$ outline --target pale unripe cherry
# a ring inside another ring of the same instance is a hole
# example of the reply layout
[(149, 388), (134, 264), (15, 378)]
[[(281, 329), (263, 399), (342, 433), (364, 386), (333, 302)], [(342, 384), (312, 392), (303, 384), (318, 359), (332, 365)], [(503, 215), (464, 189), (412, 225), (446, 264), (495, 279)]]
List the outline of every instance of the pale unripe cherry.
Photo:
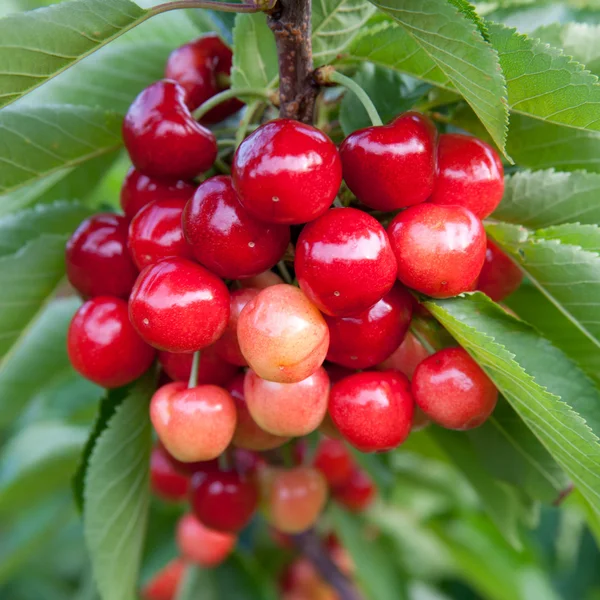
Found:
[(301, 436), (306, 435), (317, 429), (323, 420), (327, 411), (330, 384), (328, 375), (324, 368), (320, 367), (312, 375), (301, 381), (293, 383), (280, 383), (264, 380), (251, 370), (247, 371), (244, 383), (244, 393), (250, 414), (259, 427), (273, 434), (281, 436)]
[(178, 521), (176, 536), (178, 547), (181, 555), (189, 561), (204, 567), (214, 567), (223, 562), (234, 548), (237, 540), (234, 534), (217, 531), (207, 528), (193, 514), (186, 514)]
[(281, 284), (265, 288), (252, 300), (247, 303), (239, 316), (237, 329), (240, 348), (250, 367), (262, 378), (270, 381), (282, 383), (292, 383), (302, 381), (314, 373), (323, 364), (329, 345), (329, 330), (322, 315), (301, 290), (291, 285)]
[(204, 385), (188, 388), (186, 382), (174, 382), (163, 386), (156, 391), (150, 403), (150, 418), (161, 442), (172, 456), (183, 462), (207, 461), (218, 457), (227, 447), (231, 441), (235, 430), (237, 417), (235, 404), (230, 394), (222, 388), (212, 385)]
[(243, 288), (255, 288), (261, 290), (274, 285), (283, 284), (284, 280), (278, 275), (272, 271), (268, 270), (253, 277), (245, 278), (238, 280), (239, 285)]
[(429, 356), (429, 352), (411, 332), (408, 332), (404, 340), (393, 353), (376, 367), (379, 370), (383, 371), (391, 369), (398, 370), (411, 380), (416, 368), (423, 360)]

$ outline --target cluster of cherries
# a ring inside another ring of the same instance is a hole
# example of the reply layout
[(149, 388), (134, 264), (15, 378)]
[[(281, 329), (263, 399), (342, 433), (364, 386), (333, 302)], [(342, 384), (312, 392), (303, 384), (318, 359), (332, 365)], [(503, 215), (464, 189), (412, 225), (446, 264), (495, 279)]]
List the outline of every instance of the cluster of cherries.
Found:
[[(74, 316), (67, 336), (70, 361), (82, 375), (106, 388), (122, 387), (140, 377), (158, 358), (164, 381), (151, 399), (150, 416), (161, 445), (152, 455), (153, 486), (164, 497), (191, 499), (192, 512), (181, 520), (178, 533), (182, 556), (208, 566), (223, 560), (235, 543), (235, 534), (248, 523), (259, 503), (277, 530), (293, 534), (313, 525), (327, 500), (327, 488), (348, 507), (361, 510), (374, 495), (369, 477), (354, 465), (341, 439), (362, 452), (387, 451), (400, 445), (414, 427), (430, 420), (446, 428), (465, 430), (482, 424), (494, 409), (498, 390), (463, 348), (447, 348), (430, 355), (409, 330), (414, 310), (423, 311), (409, 290), (439, 299), (478, 289), (498, 301), (519, 287), (521, 272), (486, 236), (481, 220), (494, 210), (504, 194), (503, 168), (497, 153), (480, 139), (456, 134), (438, 134), (430, 119), (416, 112), (402, 114), (388, 125), (369, 127), (349, 135), (338, 148), (320, 129), (286, 118), (266, 122), (242, 141), (232, 159), (231, 174), (193, 180), (213, 167), (217, 154), (216, 136), (204, 125), (221, 120), (242, 106), (237, 100), (225, 102), (196, 121), (191, 111), (221, 90), (231, 67), (231, 53), (214, 34), (178, 48), (169, 58), (165, 79), (144, 89), (124, 118), (123, 137), (133, 165), (122, 186), (122, 214), (99, 214), (84, 221), (67, 244), (66, 259), (69, 281), (86, 300)], [(319, 429), (327, 435), (311, 463), (286, 468), (270, 466), (255, 453), (271, 451)], [(356, 199), (351, 206), (333, 207), (343, 180)], [(292, 266), (297, 286), (270, 271), (279, 263), (285, 276)], [(240, 450), (255, 457), (239, 461)]]

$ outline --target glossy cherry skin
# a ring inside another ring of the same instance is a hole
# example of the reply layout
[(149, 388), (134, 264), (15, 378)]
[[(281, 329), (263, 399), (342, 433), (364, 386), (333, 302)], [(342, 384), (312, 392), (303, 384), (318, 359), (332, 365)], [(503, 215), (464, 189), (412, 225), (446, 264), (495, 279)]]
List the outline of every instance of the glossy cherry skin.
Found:
[[(222, 360), (217, 354), (214, 345), (206, 348), (200, 351), (200, 358), (198, 372), (198, 385), (210, 384), (213, 385), (223, 386), (235, 376), (238, 370), (235, 366)], [(170, 378), (175, 381), (179, 381), (188, 382), (190, 377), (194, 353), (173, 353), (161, 351), (158, 354), (158, 359), (163, 369)]]
[(407, 209), (396, 216), (388, 227), (388, 234), (398, 262), (398, 279), (407, 286), (427, 295), (437, 298), (448, 298), (472, 289), (485, 261), (486, 243), (486, 235), (481, 221), (467, 209), (459, 206), (442, 206), (431, 204), (421, 204)]
[(468, 209), (481, 219), (490, 215), (496, 208), (502, 199), (504, 191), (504, 175), (502, 162), (498, 154), (489, 144), (475, 137), (458, 134), (442, 134), (439, 139), (438, 148), (438, 171), (435, 186), (430, 199), (432, 203), (443, 205), (459, 205)]
[(117, 298), (100, 296), (87, 301), (76, 312), (71, 322), (67, 336), (67, 348), (70, 361), (73, 367), (84, 377), (103, 387), (114, 388), (122, 386), (135, 380), (150, 368), (155, 356), (155, 351), (141, 339), (129, 321), (126, 301)]
[(193, 195), (196, 188), (193, 184), (183, 181), (167, 182), (151, 178), (137, 171), (135, 167), (131, 167), (126, 176), (123, 183), (120, 194), (120, 203), (127, 219), (131, 220), (144, 206), (156, 200), (177, 200), (188, 201)]
[(410, 384), (405, 376), (396, 371), (374, 372), (358, 373), (341, 380), (332, 387), (330, 394), (329, 413), (338, 430), (351, 445), (364, 452), (383, 451), (393, 449), (402, 443), (410, 433), (414, 409), (414, 402), (410, 392)]
[(411, 379), (418, 364), (428, 357), (429, 353), (426, 349), (411, 332), (408, 332), (402, 342), (394, 352), (377, 366), (377, 369), (383, 371), (392, 369), (402, 372), (407, 378)]
[(240, 374), (231, 380), (227, 386), (228, 390), (235, 402), (237, 410), (237, 422), (232, 444), (240, 448), (256, 451), (260, 451), (269, 450), (280, 446), (287, 442), (289, 438), (275, 435), (264, 430), (258, 425), (249, 412), (244, 392), (244, 386), (245, 374)]
[(369, 475), (361, 468), (355, 467), (343, 483), (332, 490), (332, 497), (338, 502), (348, 509), (354, 512), (362, 512), (372, 503), (376, 495), (376, 490), (373, 482)]
[(229, 318), (230, 306), (229, 292), (222, 281), (203, 267), (189, 260), (178, 257), (164, 259), (147, 267), (140, 273), (130, 297), (129, 309), (131, 321), (138, 332), (148, 343), (161, 350), (172, 352), (193, 352), (209, 346), (219, 338), (224, 331)]
[(344, 180), (350, 189), (362, 203), (376, 210), (392, 211), (424, 202), (433, 192), (436, 173), (436, 156), (435, 149), (437, 133), (434, 126), (428, 118), (416, 112), (408, 112), (401, 115), (385, 126), (375, 126), (356, 131), (348, 136), (340, 146)]
[(374, 366), (391, 355), (404, 338), (411, 323), (413, 303), (411, 295), (402, 285), (396, 284), (384, 297), (367, 310), (352, 317), (325, 317), (330, 332), (330, 344), (326, 360), (351, 369), (363, 369)]
[[(218, 79), (219, 74), (226, 75), (230, 74), (232, 63), (232, 52), (215, 33), (210, 33), (203, 36), (174, 50), (168, 58), (164, 77), (175, 81), (181, 85), (185, 91), (187, 107), (192, 111), (212, 97), (227, 88), (220, 85)], [(200, 122), (209, 124), (219, 122), (241, 109), (243, 105), (239, 100), (233, 99), (221, 103), (203, 116)]]
[(188, 495), (189, 483), (189, 479), (176, 470), (173, 465), (165, 450), (161, 445), (157, 445), (152, 451), (150, 465), (150, 476), (151, 486), (153, 493), (165, 500), (177, 502), (185, 500)]
[(217, 148), (216, 139), (211, 131), (196, 122), (185, 104), (185, 97), (183, 88), (173, 81), (163, 80), (151, 85), (141, 92), (128, 110), (123, 123), (123, 139), (132, 161), (137, 170), (150, 177), (172, 181), (192, 179), (212, 166), (217, 156)]
[(493, 411), (497, 401), (498, 391), (493, 383), (479, 366), (463, 348), (447, 348), (437, 352), (426, 359), (417, 367), (412, 380), (412, 392), (417, 404), (425, 414), (438, 424), (448, 429), (463, 430), (472, 429), (484, 423)]
[(523, 278), (523, 274), (517, 265), (493, 242), (488, 237), (485, 261), (477, 282), (477, 289), (487, 295), (496, 302), (499, 302), (517, 290), (521, 285)]
[(297, 224), (305, 223), (319, 217), (332, 205), (341, 183), (341, 163), (336, 146), (323, 132), (309, 125), (290, 119), (276, 119), (261, 126), (241, 143), (234, 156), (232, 171), (233, 183), (243, 206), (257, 218), (270, 223)]
[(127, 246), (127, 221), (123, 216), (102, 212), (83, 221), (67, 243), (65, 259), (67, 276), (72, 286), (86, 298), (104, 295), (114, 296), (126, 299), (129, 295), (137, 276), (138, 271), (130, 256)]
[(176, 536), (179, 551), (183, 558), (202, 567), (209, 568), (214, 567), (223, 562), (235, 547), (237, 538), (234, 534), (216, 531), (205, 526), (192, 514), (185, 514), (178, 522)]
[(234, 401), (226, 390), (213, 385), (203, 385), (192, 388), (188, 388), (185, 382), (174, 382), (159, 388), (152, 397), (150, 405), (150, 418), (161, 442), (172, 456), (182, 462), (208, 461), (219, 456), (227, 447), (232, 439), (236, 424), (236, 411)]
[(321, 439), (317, 447), (313, 461), (313, 465), (321, 472), (331, 487), (337, 486), (343, 484), (352, 474), (354, 467), (354, 461), (351, 454), (345, 444), (338, 439)]
[(317, 429), (321, 423), (327, 411), (329, 392), (329, 379), (325, 370), (321, 367), (304, 380), (293, 383), (281, 383), (268, 381), (259, 377), (254, 371), (248, 370), (245, 377), (244, 388), (244, 393), (248, 409), (252, 417), (261, 429), (279, 436), (299, 436), (306, 435)]
[(175, 600), (179, 586), (184, 576), (186, 566), (184, 561), (180, 558), (176, 558), (169, 563), (150, 580), (142, 590), (142, 600)]
[(243, 354), (251, 368), (263, 379), (283, 383), (292, 383), (304, 380), (315, 372), (324, 361), (329, 344), (329, 330), (320, 312), (299, 289), (291, 285), (282, 284), (265, 288), (253, 299), (248, 302), (240, 314), (238, 321), (238, 340)]
[(218, 176), (209, 179), (200, 185), (193, 198), (187, 205), (183, 217), (183, 226), (186, 238), (192, 248), (194, 255), (198, 261), (220, 277), (231, 279), (255, 276), (272, 267), (281, 259), (290, 241), (290, 228), (286, 225), (269, 224), (258, 220), (249, 214), (240, 203), (229, 176)]
[(362, 211), (352, 208), (334, 208), (321, 217), (305, 226), (300, 235), (296, 246), (295, 269), (300, 287), (313, 303), (325, 314), (336, 316), (347, 316), (362, 312), (380, 300), (393, 286), (397, 269), (396, 260), (384, 228), (376, 219)]

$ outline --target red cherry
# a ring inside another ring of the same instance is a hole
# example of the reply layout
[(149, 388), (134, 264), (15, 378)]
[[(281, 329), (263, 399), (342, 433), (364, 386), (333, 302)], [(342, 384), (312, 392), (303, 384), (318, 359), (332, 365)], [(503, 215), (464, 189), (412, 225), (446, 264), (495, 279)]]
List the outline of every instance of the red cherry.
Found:
[(285, 225), (268, 224), (257, 220), (246, 211), (239, 202), (229, 176), (218, 176), (209, 179), (200, 185), (193, 198), (187, 205), (183, 217), (183, 226), (186, 238), (191, 245), (195, 256), (198, 261), (220, 277), (232, 279), (255, 276), (276, 264), (282, 257), (290, 241), (290, 228)]
[(271, 223), (298, 224), (308, 222), (322, 215), (331, 205), (338, 191), (341, 181), (341, 163), (336, 146), (323, 132), (309, 125), (290, 119), (276, 119), (261, 126), (241, 143), (234, 156), (232, 172), (234, 186), (244, 207), (257, 218)]
[(362, 369), (374, 366), (391, 355), (401, 342), (406, 334), (411, 321), (413, 304), (412, 297), (404, 287), (397, 284), (380, 300), (369, 309), (352, 317), (325, 317), (330, 332), (330, 342), (327, 360), (349, 368)]
[(173, 352), (192, 352), (207, 347), (219, 338), (225, 329), (229, 318), (229, 293), (223, 282), (203, 267), (183, 258), (174, 257), (164, 259), (153, 265), (148, 266), (140, 273), (130, 297), (129, 308), (131, 321), (136, 329), (145, 340), (158, 349)]
[(463, 348), (447, 348), (437, 352), (426, 359), (417, 367), (412, 380), (412, 392), (416, 402), (423, 412), (435, 422), (448, 429), (465, 430), (472, 429), (484, 423), (495, 408), (498, 394), (496, 387), (486, 374)]
[(384, 372), (362, 372), (343, 379), (332, 387), (330, 395), (329, 412), (335, 425), (348, 442), (363, 452), (382, 451), (393, 449), (403, 442), (410, 432), (414, 408), (414, 402), (411, 395), (408, 379), (400, 373), (393, 371)]
[(369, 127), (352, 133), (345, 139), (340, 148), (344, 180), (350, 189), (362, 203), (374, 209), (385, 211), (392, 211), (424, 202), (431, 194), (434, 188), (436, 172), (436, 160), (435, 153), (436, 135), (435, 125), (426, 117), (416, 112), (407, 112), (394, 119), (389, 125)]
[(172, 180), (188, 180), (209, 169), (215, 161), (217, 154), (216, 140), (212, 132), (196, 122), (185, 104), (185, 96), (183, 88), (173, 81), (163, 80), (151, 85), (141, 92), (128, 110), (123, 123), (123, 139), (134, 166), (144, 174), (154, 178)]
[(152, 450), (150, 468), (150, 478), (152, 491), (158, 496), (165, 500), (178, 502), (187, 498), (189, 485), (189, 480), (175, 469), (163, 446), (159, 445)]
[(416, 368), (423, 360), (429, 356), (429, 352), (427, 350), (410, 331), (408, 332), (403, 341), (391, 355), (377, 366), (377, 369), (383, 371), (392, 369), (402, 372), (407, 378), (411, 379)]
[(258, 490), (255, 481), (232, 471), (197, 472), (191, 479), (190, 502), (192, 510), (197, 518), (206, 526), (215, 530), (236, 533), (245, 527), (250, 521), (256, 509), (258, 502)]
[(212, 459), (207, 461), (187, 462), (183, 462), (178, 460), (172, 455), (168, 451), (159, 440), (157, 446), (160, 447), (164, 455), (170, 463), (174, 470), (179, 473), (188, 477), (199, 471), (210, 471), (219, 469), (219, 461), (216, 459)]
[(121, 189), (120, 198), (120, 203), (127, 219), (131, 220), (144, 206), (155, 200), (180, 200), (187, 201), (192, 197), (197, 187), (184, 181), (178, 181), (174, 183), (170, 183), (150, 178), (131, 167), (128, 172), (125, 178)]
[(437, 154), (438, 172), (430, 202), (441, 205), (459, 205), (468, 209), (482, 220), (494, 211), (502, 199), (504, 191), (504, 175), (502, 162), (497, 152), (489, 145), (483, 141), (474, 137), (460, 134), (442, 134), (439, 139)]
[(127, 299), (130, 293), (138, 273), (127, 249), (127, 220), (122, 216), (107, 213), (95, 215), (83, 221), (67, 243), (65, 256), (67, 276), (71, 284), (85, 297), (108, 295)]
[(517, 265), (495, 244), (488, 237), (485, 261), (477, 282), (477, 289), (488, 295), (494, 302), (499, 302), (514, 292), (518, 289), (523, 279), (523, 274)]
[[(230, 74), (232, 63), (232, 52), (215, 33), (210, 33), (203, 36), (174, 50), (169, 57), (166, 66), (165, 77), (179, 83), (185, 90), (187, 107), (193, 111), (206, 101), (226, 88), (220, 85), (217, 76), (221, 74), (226, 76)], [(201, 122), (209, 124), (219, 122), (241, 109), (244, 104), (235, 98), (224, 102), (212, 109), (202, 117)]]
[(296, 246), (295, 269), (301, 289), (324, 313), (336, 316), (346, 316), (362, 312), (380, 300), (392, 287), (396, 277), (397, 263), (385, 230), (376, 219), (362, 211), (352, 208), (335, 208), (303, 228)]
[(97, 297), (84, 303), (73, 316), (67, 335), (67, 348), (70, 361), (76, 371), (86, 378), (103, 387), (110, 388), (120, 387), (135, 380), (151, 367), (156, 352), (140, 338), (129, 321), (127, 303), (123, 300), (111, 297)]
[(142, 595), (142, 600), (175, 600), (177, 592), (184, 575), (186, 566), (184, 561), (180, 558), (176, 558), (169, 563), (150, 580), (147, 585), (143, 588)]
[(480, 220), (467, 209), (459, 206), (442, 206), (430, 204), (421, 204), (407, 209), (396, 216), (388, 228), (389, 237), (398, 262), (398, 279), (407, 286), (427, 295), (439, 298), (446, 298), (471, 290), (485, 260), (486, 240), (485, 231)]
[(342, 441), (334, 439), (322, 439), (317, 447), (313, 462), (314, 466), (321, 472), (331, 487), (339, 485), (345, 482), (350, 476), (354, 468), (354, 461), (351, 454), (346, 446)]
[[(217, 354), (214, 345), (206, 348), (200, 352), (200, 357), (197, 384), (202, 385), (207, 384), (223, 386), (235, 376), (238, 370), (235, 366), (222, 360)], [(193, 353), (174, 353), (162, 351), (158, 353), (158, 359), (163, 369), (172, 380), (179, 381), (188, 382), (190, 377), (193, 360)]]
[(234, 548), (237, 540), (236, 536), (232, 534), (213, 530), (205, 526), (193, 514), (185, 514), (179, 521), (176, 534), (178, 547), (183, 558), (206, 568), (214, 567), (224, 561)]
[(335, 500), (350, 510), (356, 512), (364, 511), (372, 502), (375, 498), (376, 492), (374, 484), (369, 475), (359, 467), (355, 467), (347, 479), (340, 486), (336, 487), (332, 490), (332, 495)]

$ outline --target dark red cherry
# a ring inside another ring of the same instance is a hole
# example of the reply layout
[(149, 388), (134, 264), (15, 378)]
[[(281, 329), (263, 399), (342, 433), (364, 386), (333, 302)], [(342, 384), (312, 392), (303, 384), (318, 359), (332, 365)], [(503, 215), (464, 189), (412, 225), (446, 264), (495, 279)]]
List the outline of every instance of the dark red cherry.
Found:
[(496, 387), (486, 374), (463, 348), (446, 348), (428, 357), (417, 367), (412, 380), (412, 392), (417, 404), (427, 416), (440, 425), (448, 429), (465, 430), (471, 429), (483, 424), (494, 410), (498, 394)]
[(128, 298), (138, 273), (127, 249), (127, 221), (123, 216), (108, 213), (97, 214), (83, 221), (67, 243), (65, 256), (67, 276), (71, 284), (85, 297), (91, 297), (104, 295)]
[(523, 279), (523, 274), (517, 265), (495, 244), (488, 237), (485, 261), (477, 282), (477, 289), (488, 295), (494, 302), (499, 302), (514, 292), (518, 289)]
[(155, 200), (179, 200), (188, 201), (193, 195), (197, 187), (182, 180), (171, 183), (153, 179), (139, 172), (132, 166), (125, 177), (121, 190), (120, 197), (120, 203), (126, 217), (130, 220), (146, 205)]
[(410, 384), (405, 376), (394, 370), (384, 372), (363, 372), (352, 375), (340, 381), (333, 386), (330, 393), (329, 412), (336, 427), (348, 442), (358, 449), (364, 452), (383, 451), (393, 449), (403, 442), (410, 433), (414, 408), (414, 402), (410, 392)]
[(152, 451), (151, 455), (150, 472), (150, 476), (151, 486), (153, 493), (165, 500), (178, 502), (188, 498), (189, 479), (176, 470), (166, 452), (161, 445), (157, 445)]
[(421, 204), (407, 209), (396, 216), (388, 227), (388, 234), (398, 262), (398, 279), (407, 286), (427, 295), (438, 298), (447, 298), (473, 289), (484, 262), (486, 249), (486, 235), (481, 221), (469, 210), (460, 206), (443, 206), (431, 204)]
[(360, 512), (364, 510), (371, 504), (375, 497), (376, 493), (375, 485), (369, 475), (364, 470), (359, 467), (355, 467), (349, 476), (343, 483), (332, 490), (332, 497), (338, 502), (348, 509), (354, 512)]
[(324, 313), (335, 316), (346, 316), (360, 313), (379, 301), (392, 287), (396, 278), (397, 268), (396, 260), (384, 228), (376, 219), (362, 211), (352, 208), (338, 208), (327, 211), (323, 216), (304, 227), (296, 244), (295, 269), (300, 287), (313, 303)]
[(210, 472), (200, 472), (193, 475), (191, 480), (190, 501), (192, 510), (196, 516), (203, 524), (212, 529), (235, 533), (244, 528), (250, 521), (256, 509), (258, 502), (258, 490), (254, 480), (241, 475), (234, 471), (214, 471)]
[[(230, 86), (223, 86), (219, 79), (219, 75), (229, 76), (232, 65), (232, 52), (215, 33), (209, 33), (189, 43), (183, 45), (172, 52), (168, 59), (165, 72), (165, 77), (175, 81), (181, 85), (185, 91), (187, 106), (193, 111), (210, 98)], [(210, 124), (219, 122), (238, 111), (243, 105), (239, 100), (233, 99), (223, 102), (211, 110), (202, 117), (201, 122)]]
[(131, 321), (143, 339), (156, 348), (172, 352), (193, 352), (207, 347), (219, 338), (225, 329), (229, 318), (229, 292), (222, 281), (203, 267), (189, 260), (177, 257), (164, 259), (146, 268), (140, 273), (130, 297), (129, 308)]
[(491, 214), (501, 201), (504, 191), (504, 177), (503, 166), (498, 154), (489, 144), (475, 137), (458, 134), (442, 134), (439, 139), (437, 154), (438, 158), (438, 172), (434, 189), (430, 199), (432, 203), (443, 205), (460, 205), (470, 210), (478, 217), (482, 219)]
[[(200, 357), (198, 373), (198, 385), (210, 384), (214, 385), (223, 386), (227, 384), (236, 374), (238, 370), (237, 367), (221, 359), (216, 352), (215, 344), (200, 351)], [(158, 359), (163, 369), (172, 380), (187, 382), (190, 377), (193, 359), (193, 353), (174, 353), (162, 351), (158, 353)]]
[(365, 311), (355, 316), (347, 317), (325, 317), (330, 333), (330, 344), (326, 360), (351, 369), (363, 369), (374, 366), (389, 357), (403, 340), (410, 325), (413, 305), (412, 297), (402, 285), (397, 284), (382, 299)]
[(100, 296), (87, 301), (76, 312), (71, 322), (67, 336), (67, 346), (70, 362), (81, 375), (103, 387), (110, 388), (120, 387), (135, 380), (148, 370), (154, 359), (155, 351), (140, 338), (129, 321), (127, 303), (122, 299)]
[(154, 263), (163, 258), (176, 256), (193, 259), (192, 249), (184, 238), (182, 226), (182, 213), (186, 204), (186, 200), (166, 199), (164, 200), (156, 200), (142, 208), (130, 223), (128, 241), (128, 245), (133, 259), (136, 265), (140, 270)]
[(298, 224), (308, 222), (322, 215), (331, 205), (338, 191), (341, 181), (341, 163), (336, 146), (325, 134), (312, 126), (289, 119), (276, 119), (261, 126), (241, 143), (234, 156), (232, 172), (234, 186), (244, 207), (257, 218), (271, 223)]
[(395, 210), (424, 202), (431, 194), (434, 188), (436, 169), (435, 147), (437, 134), (434, 126), (428, 118), (418, 113), (409, 112), (401, 115), (392, 121), (389, 125), (368, 127), (350, 134), (340, 146), (344, 180), (350, 189), (362, 203), (374, 209), (385, 211)]
[(317, 447), (313, 461), (314, 467), (321, 471), (321, 472), (331, 487), (339, 485), (345, 482), (350, 476), (354, 468), (354, 461), (350, 452), (345, 444), (338, 439), (321, 439)]
[(217, 155), (217, 147), (216, 140), (212, 132), (196, 122), (185, 104), (185, 96), (183, 88), (173, 81), (163, 80), (151, 85), (140, 93), (127, 112), (123, 125), (123, 139), (133, 164), (140, 171), (150, 177), (175, 181), (191, 179), (212, 167)]
[(183, 227), (187, 241), (191, 244), (195, 258), (213, 272), (223, 278), (232, 279), (255, 276), (272, 267), (281, 259), (290, 241), (290, 228), (286, 225), (269, 224), (258, 220), (249, 214), (239, 202), (229, 176), (216, 176), (200, 185), (193, 198), (186, 206), (183, 216)]
[(186, 462), (179, 461), (175, 457), (171, 455), (161, 442), (159, 440), (157, 446), (160, 447), (163, 453), (175, 471), (189, 478), (193, 474), (200, 471), (210, 471), (219, 469), (219, 462), (217, 458), (208, 461)]

